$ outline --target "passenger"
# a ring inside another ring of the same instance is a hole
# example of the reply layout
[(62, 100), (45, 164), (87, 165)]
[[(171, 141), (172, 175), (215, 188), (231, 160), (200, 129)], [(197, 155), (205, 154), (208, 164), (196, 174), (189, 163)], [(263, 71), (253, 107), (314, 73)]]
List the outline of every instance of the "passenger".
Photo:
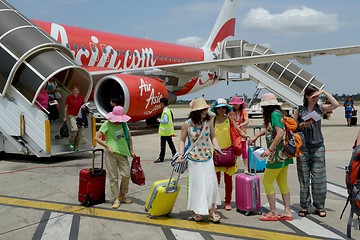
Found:
[[(83, 96), (79, 94), (79, 89), (76, 85), (72, 89), (72, 95), (67, 96), (65, 103), (64, 116), (64, 122), (67, 122), (69, 126), (70, 133), (69, 146), (70, 150), (78, 151), (80, 142), (83, 137), (83, 135), (84, 127), (78, 127), (76, 119), (80, 109), (83, 104), (85, 104), (85, 101)], [(84, 111), (87, 107), (84, 105), (83, 107)]]
[(119, 98), (117, 98), (113, 97), (112, 99), (111, 97), (110, 104), (112, 107), (118, 106), (121, 106), (121, 102)]
[[(267, 162), (265, 171), (263, 177), (263, 183), (266, 193), (270, 208), (270, 211), (259, 218), (259, 220), (264, 221), (291, 220), (293, 219), (290, 207), (290, 194), (287, 182), (287, 177), (288, 165), (293, 163), (293, 159), (286, 154), (282, 149), (284, 132), (285, 128), (282, 118), (287, 113), (281, 108), (281, 104), (277, 100), (274, 94), (270, 93), (262, 94), (260, 105), (263, 110), (263, 117), (265, 129), (260, 132), (250, 139), (248, 143), (251, 144), (255, 142), (259, 137), (265, 135), (267, 144), (267, 149), (262, 153), (261, 157), (267, 157)], [(279, 215), (277, 214), (276, 203), (275, 189), (273, 185), (275, 178), (281, 193), (284, 204), (284, 211)]]
[[(308, 208), (312, 205), (311, 200), (311, 194), (313, 199), (313, 204), (316, 209), (314, 213), (322, 217), (326, 217), (326, 211), (324, 210), (327, 191), (326, 169), (325, 160), (325, 149), (323, 136), (321, 130), (321, 119), (315, 122), (313, 119), (306, 121), (303, 120), (304, 116), (314, 111), (322, 116), (323, 112), (328, 112), (337, 108), (339, 104), (333, 96), (324, 90), (319, 91), (311, 87), (309, 87), (305, 90), (303, 106), (299, 106), (299, 109), (296, 110), (293, 117), (298, 120), (300, 124), (300, 128), (305, 137), (306, 149), (303, 155), (297, 158), (297, 164), (298, 178), (300, 186), (300, 205), (302, 209), (298, 214), (299, 216), (304, 217), (308, 214)], [(324, 94), (330, 102), (329, 104), (320, 105), (317, 103), (321, 94)], [(310, 184), (312, 190), (310, 195)]]
[[(232, 146), (230, 130), (230, 124), (234, 125), (237, 129), (239, 133), (242, 137), (246, 138), (246, 134), (241, 130), (235, 121), (231, 118), (229, 118), (227, 114), (233, 110), (227, 103), (225, 99), (219, 98), (213, 105), (211, 109), (216, 115), (212, 120), (215, 131), (215, 135), (221, 149), (225, 149)], [(238, 168), (235, 153), (234, 155), (234, 165), (229, 167), (217, 166), (215, 164), (215, 169), (217, 177), (218, 183), (220, 185), (221, 176), (221, 172), (224, 172), (225, 192), (225, 210), (230, 211), (232, 208), (230, 204), (231, 203), (233, 186), (232, 181), (232, 175), (237, 172)]]
[(218, 143), (215, 137), (215, 133), (208, 114), (207, 112), (209, 107), (204, 98), (199, 98), (194, 100), (190, 103), (191, 111), (189, 115), (189, 119), (182, 124), (181, 135), (179, 145), (179, 162), (183, 163), (184, 159), (183, 158), (186, 138), (191, 142), (195, 142), (200, 133), (204, 129), (203, 139), (200, 139), (197, 146), (190, 152), (188, 165), (189, 167), (189, 181), (188, 202), (187, 209), (192, 211), (192, 218), (196, 221), (202, 221), (203, 219), (202, 215), (206, 215), (209, 214), (208, 221), (219, 222), (221, 221), (220, 216), (214, 212), (215, 205), (221, 204), (212, 155), (211, 148), (211, 141), (216, 151), (220, 151)]
[[(246, 104), (243, 101), (240, 97), (236, 96), (234, 96), (229, 104), (233, 106), (232, 111), (233, 109), (233, 111), (229, 113), (229, 117), (231, 117), (239, 126), (244, 132), (246, 135), (246, 127), (249, 123), (249, 119), (247, 111), (245, 109)], [(248, 160), (247, 149), (246, 138), (242, 138), (242, 157), (244, 165), (244, 173), (248, 173), (249, 172), (248, 167)]]
[(36, 102), (35, 104), (42, 110), (46, 109), (47, 111), (48, 107), (48, 101), (49, 99), (48, 94), (46, 90), (46, 85), (44, 85), (41, 90), (40, 90), (36, 100)]
[[(129, 205), (132, 201), (125, 196), (128, 192), (130, 176), (130, 166), (127, 157), (134, 157), (136, 156), (133, 150), (133, 141), (128, 127), (126, 122), (130, 120), (129, 116), (125, 115), (123, 107), (119, 106), (115, 106), (112, 112), (107, 115), (108, 120), (104, 122), (95, 136), (95, 141), (107, 149), (106, 154), (105, 162), (109, 178), (112, 197), (115, 199), (112, 208), (119, 208), (120, 204), (120, 200)], [(101, 139), (104, 134), (106, 135), (106, 142)], [(120, 171), (121, 181), (119, 188), (119, 175), (118, 171)], [(127, 142), (126, 135), (128, 135), (128, 140)]]
[(172, 156), (176, 154), (176, 149), (172, 140), (172, 137), (174, 134), (173, 115), (170, 109), (168, 109), (168, 99), (166, 98), (161, 98), (160, 101), (161, 106), (163, 110), (161, 117), (156, 120), (160, 123), (159, 127), (160, 143), (160, 153), (158, 159), (153, 162), (157, 163), (164, 162), (166, 143), (167, 142), (171, 150), (172, 154)]
[[(58, 97), (61, 96), (59, 92), (60, 91), (60, 87), (59, 89), (58, 86), (55, 80), (55, 77), (52, 77), (52, 78), (48, 80), (47, 86), (47, 90), (49, 98), (49, 102), (54, 101), (52, 100), (57, 100), (61, 99)], [(55, 104), (57, 112), (60, 113), (60, 106), (57, 102), (57, 104)]]
[(353, 96), (349, 95), (347, 100), (345, 100), (343, 105), (345, 108), (345, 116), (347, 123), (348, 126), (351, 127), (352, 111), (355, 110), (354, 105), (354, 101), (353, 103), (352, 97)]

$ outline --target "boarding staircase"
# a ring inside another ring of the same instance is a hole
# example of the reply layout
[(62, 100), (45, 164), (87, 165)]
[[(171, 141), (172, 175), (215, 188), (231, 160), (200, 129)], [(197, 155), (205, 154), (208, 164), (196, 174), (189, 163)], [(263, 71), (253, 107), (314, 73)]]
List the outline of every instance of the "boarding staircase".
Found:
[[(79, 86), (82, 94), (87, 99), (92, 88), (92, 78), (88, 72), (76, 64), (70, 50), (53, 39), (45, 32), (25, 17), (6, 1), (0, 0), (0, 57), (1, 61), (0, 68), (0, 152), (35, 155), (39, 157), (48, 157), (56, 155), (71, 153), (68, 148), (68, 139), (56, 139), (55, 135), (59, 135), (59, 130), (62, 124), (65, 97), (71, 93), (70, 89), (74, 86)], [(37, 97), (40, 91), (53, 76), (61, 89), (62, 98), (59, 102), (61, 111), (58, 122), (49, 120), (49, 113), (46, 109), (42, 109), (35, 105)], [(94, 144), (93, 139), (95, 131), (95, 122), (90, 113), (89, 120), (89, 128), (84, 131), (85, 138), (79, 149), (83, 151), (91, 149)]]
[[(295, 107), (302, 104), (305, 89), (309, 86), (312, 86), (319, 90), (324, 89), (324, 84), (315, 79), (313, 75), (291, 62), (286, 60), (277, 61), (247, 66), (238, 71), (238, 77), (230, 79), (228, 71), (220, 70), (219, 77), (220, 79), (236, 81), (245, 81), (252, 80), (258, 84), (258, 88), (255, 94), (257, 94), (264, 88), (280, 97), (292, 106)], [(220, 59), (226, 59), (240, 57), (245, 57), (269, 54), (274, 54), (274, 52), (267, 48), (257, 44), (251, 44), (243, 40), (234, 40), (232, 41), (225, 41), (220, 43), (218, 47), (220, 51), (219, 56)]]

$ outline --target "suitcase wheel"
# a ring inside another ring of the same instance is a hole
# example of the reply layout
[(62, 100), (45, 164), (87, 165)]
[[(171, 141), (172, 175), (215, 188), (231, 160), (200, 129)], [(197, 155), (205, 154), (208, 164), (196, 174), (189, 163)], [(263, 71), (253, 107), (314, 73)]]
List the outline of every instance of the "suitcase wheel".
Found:
[(91, 203), (90, 194), (88, 193), (84, 201), (83, 200), (83, 205), (86, 205), (84, 206), (89, 207)]
[(250, 211), (245, 211), (245, 214), (244, 212), (245, 216), (249, 216), (250, 215)]
[(257, 213), (259, 214), (257, 215), (262, 215), (262, 211), (260, 210), (259, 209)]

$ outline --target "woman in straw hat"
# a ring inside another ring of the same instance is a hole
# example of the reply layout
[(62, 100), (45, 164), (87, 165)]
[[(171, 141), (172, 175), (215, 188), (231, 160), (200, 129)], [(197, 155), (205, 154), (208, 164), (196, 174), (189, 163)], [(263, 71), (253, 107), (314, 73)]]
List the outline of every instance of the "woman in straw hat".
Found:
[[(130, 120), (129, 116), (125, 115), (123, 107), (119, 106), (115, 106), (112, 111), (107, 116), (108, 120), (104, 122), (95, 136), (95, 140), (107, 150), (106, 155), (105, 162), (108, 173), (112, 195), (115, 199), (112, 208), (119, 208), (120, 204), (120, 200), (128, 204), (132, 202), (125, 195), (128, 191), (130, 176), (130, 166), (127, 157), (134, 157), (136, 156), (133, 150), (133, 141), (126, 122)], [(119, 188), (119, 176), (118, 169), (120, 170), (121, 182)], [(105, 133), (106, 138), (106, 142), (101, 139)], [(127, 134), (129, 139), (126, 139)]]
[[(269, 93), (262, 95), (260, 105), (263, 110), (263, 117), (265, 129), (257, 134), (249, 140), (249, 145), (256, 141), (260, 136), (266, 135), (267, 149), (262, 153), (262, 157), (268, 157), (265, 171), (263, 177), (263, 182), (267, 197), (270, 207), (270, 211), (262, 216), (259, 220), (266, 221), (289, 220), (290, 222), (293, 218), (290, 209), (290, 194), (287, 182), (287, 175), (288, 165), (293, 163), (293, 159), (288, 157), (282, 148), (283, 138), (285, 132), (285, 128), (283, 120), (283, 116), (287, 114), (281, 109), (281, 105), (277, 100), (274, 94)], [(275, 178), (280, 190), (284, 204), (284, 212), (279, 215), (277, 214), (276, 205), (275, 189), (273, 185)]]
[(188, 157), (189, 161), (189, 189), (187, 210), (192, 210), (192, 218), (196, 221), (202, 221), (203, 219), (202, 215), (209, 215), (208, 217), (209, 221), (216, 222), (220, 222), (221, 219), (219, 215), (214, 212), (214, 207), (221, 203), (218, 189), (218, 185), (211, 150), (211, 141), (215, 150), (220, 151), (218, 143), (215, 137), (215, 133), (212, 125), (209, 123), (210, 117), (207, 112), (209, 107), (204, 98), (199, 98), (194, 100), (190, 103), (191, 111), (189, 115), (189, 119), (184, 122), (182, 126), (179, 147), (179, 160), (180, 164), (184, 161), (183, 157), (185, 149), (185, 142), (188, 138), (188, 146), (196, 141), (199, 136), (200, 138), (195, 147), (190, 152)]
[[(232, 148), (231, 133), (231, 125), (235, 126), (235, 127), (238, 132), (242, 137), (246, 138), (246, 134), (243, 132), (232, 118), (229, 118), (227, 114), (233, 110), (227, 103), (225, 99), (219, 98), (213, 104), (211, 111), (217, 115), (212, 119), (215, 130), (215, 135), (221, 149), (225, 149)], [(217, 175), (218, 183), (220, 185), (221, 176), (221, 172), (224, 172), (225, 192), (225, 210), (229, 211), (232, 209), (230, 203), (231, 203), (233, 186), (232, 179), (232, 175), (236, 173), (238, 169), (236, 157), (234, 153), (234, 162), (233, 166), (224, 166), (218, 165), (215, 160), (215, 170)]]
[[(295, 111), (294, 118), (298, 120), (300, 124), (300, 128), (305, 137), (306, 148), (303, 155), (297, 158), (297, 169), (300, 188), (300, 205), (302, 209), (298, 214), (299, 216), (304, 217), (308, 214), (308, 208), (312, 205), (311, 200), (311, 196), (313, 199), (313, 204), (316, 209), (314, 213), (322, 217), (326, 217), (326, 212), (324, 209), (327, 190), (325, 155), (325, 149), (323, 137), (321, 130), (321, 120), (315, 121), (312, 119), (304, 121), (303, 117), (314, 111), (321, 116), (326, 112), (336, 109), (339, 105), (335, 98), (324, 90), (319, 91), (312, 87), (308, 87), (305, 89), (304, 100), (304, 104)], [(324, 94), (331, 103), (320, 105), (317, 103), (321, 94)], [(311, 195), (310, 192), (310, 184), (311, 186)]]
[[(229, 117), (233, 119), (239, 125), (240, 129), (244, 131), (245, 135), (246, 133), (246, 127), (249, 123), (249, 119), (247, 111), (245, 109), (246, 105), (240, 97), (236, 96), (234, 96), (229, 104), (230, 105), (232, 105), (232, 109), (233, 111), (229, 113)], [(249, 172), (248, 167), (248, 158), (246, 142), (246, 138), (242, 138), (242, 142), (241, 140), (242, 146), (242, 151), (241, 153), (244, 165), (244, 173), (248, 173)]]

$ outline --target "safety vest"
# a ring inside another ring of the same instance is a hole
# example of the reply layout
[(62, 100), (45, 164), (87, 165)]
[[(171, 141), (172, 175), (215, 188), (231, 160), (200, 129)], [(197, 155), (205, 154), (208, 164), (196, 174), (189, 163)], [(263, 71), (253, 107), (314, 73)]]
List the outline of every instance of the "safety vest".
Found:
[(168, 122), (166, 123), (160, 123), (159, 128), (159, 135), (164, 136), (170, 136), (174, 134), (174, 129), (172, 115), (170, 109), (167, 109), (162, 112), (161, 118), (162, 120), (165, 113), (166, 113), (168, 117)]

